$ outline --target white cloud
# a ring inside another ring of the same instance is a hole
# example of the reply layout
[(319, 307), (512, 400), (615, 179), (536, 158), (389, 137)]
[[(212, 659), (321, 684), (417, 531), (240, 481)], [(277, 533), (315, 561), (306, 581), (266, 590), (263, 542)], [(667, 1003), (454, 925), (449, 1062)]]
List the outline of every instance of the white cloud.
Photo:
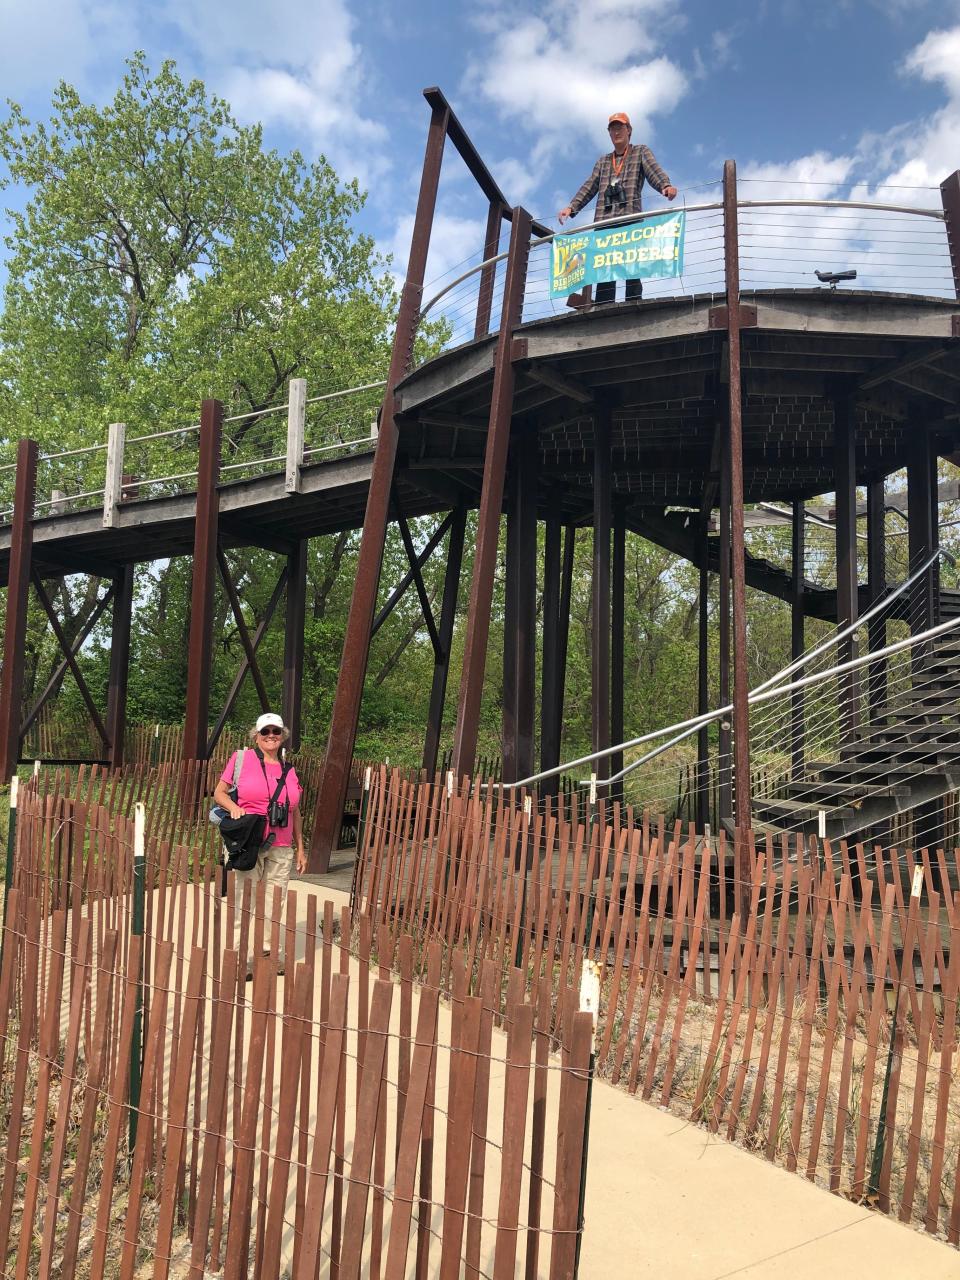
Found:
[[(688, 83), (683, 70), (659, 51), (667, 29), (659, 0), (596, 0), (589, 6), (569, 0), (547, 6), (541, 5), (533, 12), (509, 9), (487, 14), (483, 23), (491, 41), (484, 53), (471, 61), (466, 80), (469, 88), (492, 103), (502, 119), (535, 120), (538, 133), (588, 136), (606, 144), (605, 121), (611, 112), (624, 109), (631, 116), (636, 136), (650, 134), (654, 116), (670, 112), (683, 97)], [(675, 26), (678, 20), (673, 17), (666, 22)]]
[(79, 0), (4, 0), (0, 7), (0, 84), (3, 93), (16, 99), (34, 91), (40, 82), (46, 92), (61, 79), (84, 82), (92, 68), (102, 57), (127, 53), (137, 45), (137, 25), (130, 7), (116, 0), (99, 0), (93, 4)]
[(738, 182), (744, 184), (741, 198), (768, 199), (789, 197), (799, 199), (829, 198), (837, 193), (849, 179), (855, 163), (851, 156), (832, 156), (822, 150), (786, 162), (778, 163), (748, 163), (738, 173)]

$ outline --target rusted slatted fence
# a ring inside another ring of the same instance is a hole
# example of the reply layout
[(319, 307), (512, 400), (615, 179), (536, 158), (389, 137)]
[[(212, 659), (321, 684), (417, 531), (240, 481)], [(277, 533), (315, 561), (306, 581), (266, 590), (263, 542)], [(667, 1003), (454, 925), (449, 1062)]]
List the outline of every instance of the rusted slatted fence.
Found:
[[(426, 1277), (433, 1274), (569, 1276), (578, 1234), (579, 1154), (583, 1140), (592, 1030), (572, 988), (557, 988), (551, 974), (532, 993), (519, 969), (476, 958), (435, 938), (417, 947), (371, 917), (303, 893), (237, 899), (234, 877), (221, 897), (214, 836), (194, 811), (209, 780), (203, 769), (156, 766), (152, 789), (139, 769), (117, 775), (42, 773), (20, 790), (15, 864), (0, 980), (0, 1252), (5, 1274), (110, 1276), (247, 1275)], [(135, 933), (135, 823), (128, 815), (139, 794), (145, 802), (144, 932)], [(132, 1084), (138, 1097), (133, 1127), (129, 1123)], [(566, 1009), (559, 1033), (554, 1002)]]
[(548, 1037), (564, 1034), (564, 991), (577, 981), (585, 958), (599, 965), (601, 988), (597, 1066), (603, 1076), (729, 1137), (843, 1195), (862, 1200), (957, 1242), (960, 1237), (960, 1085), (955, 1081), (960, 924), (957, 849), (893, 849), (841, 842), (749, 840), (749, 909), (740, 917), (733, 845), (608, 804), (592, 814), (563, 794), (536, 805), (523, 795), (508, 800), (499, 788), (426, 784), (380, 768), (372, 778), (355, 881), (355, 909), (392, 951), (403, 945), (416, 973), (437, 941), (443, 946), (442, 985), (451, 991), (453, 958), (464, 958), (472, 990), (492, 963), (502, 993), (522, 982)]

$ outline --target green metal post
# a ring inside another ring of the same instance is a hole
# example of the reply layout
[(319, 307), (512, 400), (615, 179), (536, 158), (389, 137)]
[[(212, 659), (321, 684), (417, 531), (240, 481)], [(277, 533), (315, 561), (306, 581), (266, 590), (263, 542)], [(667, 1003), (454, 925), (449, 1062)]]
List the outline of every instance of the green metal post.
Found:
[(528, 858), (527, 843), (531, 813), (531, 800), (528, 794), (523, 797), (524, 827), (524, 846), (523, 877), (521, 889), (521, 898), (519, 924), (515, 952), (515, 969), (520, 967), (523, 955), (522, 941), (526, 927), (526, 908), (527, 902)]
[(351, 882), (350, 909), (351, 919), (354, 912), (357, 889), (357, 877), (360, 864), (365, 834), (372, 771), (371, 766), (367, 766), (364, 773), (357, 833), (356, 850), (356, 858)]
[(588, 960), (584, 962), (581, 979), (580, 998), (580, 1010), (591, 1013), (593, 1017), (593, 1034), (589, 1063), (579, 1186), (577, 1232), (573, 1280), (578, 1278), (583, 1233), (585, 1221), (585, 1202), (592, 1095), (596, 1057), (596, 1035), (600, 998), (600, 964)]
[(15, 865), (18, 790), (19, 778), (14, 774), (10, 781), (9, 814), (4, 881), (3, 928), (0, 937), (0, 968), (1, 970), (7, 930), (7, 915), (9, 898), (13, 885)]
[[(143, 977), (143, 959), (141, 951), (140, 969), (137, 975), (137, 988), (130, 1062), (129, 1101), (129, 1152), (131, 1159), (135, 1148), (141, 1095), (142, 1061)], [(145, 810), (143, 803), (137, 803), (135, 807), (134, 836), (134, 862), (132, 919), (131, 934), (142, 937), (144, 933), (145, 911), (145, 842), (144, 838)]]
[(897, 1031), (897, 1023), (900, 995), (900, 989), (898, 985), (891, 1022), (890, 1039), (875, 1144), (871, 1164), (870, 1178), (868, 1186), (868, 1196), (878, 1196), (886, 1136), (886, 1111), (895, 1051)]

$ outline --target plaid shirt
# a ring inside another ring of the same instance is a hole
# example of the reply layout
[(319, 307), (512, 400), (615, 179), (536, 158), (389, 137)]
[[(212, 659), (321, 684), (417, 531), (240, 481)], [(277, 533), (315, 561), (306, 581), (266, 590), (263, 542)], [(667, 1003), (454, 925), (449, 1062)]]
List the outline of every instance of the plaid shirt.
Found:
[[(572, 216), (576, 216), (592, 197), (599, 192), (595, 220), (600, 221), (630, 213), (639, 213), (642, 207), (641, 192), (645, 179), (657, 192), (662, 192), (664, 187), (672, 185), (668, 176), (659, 165), (648, 146), (640, 144), (636, 145), (630, 144), (627, 148), (625, 163), (617, 179), (613, 176), (612, 161), (613, 153), (605, 153), (598, 158), (589, 177), (580, 188), (570, 203)], [(604, 193), (611, 180), (620, 180), (627, 198), (626, 206), (616, 206), (608, 211), (604, 209)]]

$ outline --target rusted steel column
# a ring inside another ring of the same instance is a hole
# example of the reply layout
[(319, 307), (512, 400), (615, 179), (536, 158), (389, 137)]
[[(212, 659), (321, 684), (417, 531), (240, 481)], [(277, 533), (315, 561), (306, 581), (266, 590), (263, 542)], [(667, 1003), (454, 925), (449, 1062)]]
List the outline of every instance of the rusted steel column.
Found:
[(284, 722), (290, 732), (288, 746), (291, 751), (299, 750), (302, 732), (302, 690), (307, 582), (307, 567), (309, 543), (308, 539), (298, 539), (287, 557), (287, 574), (284, 642), (284, 662), (282, 692), (282, 711)]
[[(557, 689), (559, 665), (559, 622), (561, 527), (557, 495), (551, 494), (548, 506), (550, 513), (545, 522), (543, 591), (542, 598), (541, 725), (540, 769), (546, 771), (559, 765), (560, 733), (557, 699)], [(541, 784), (541, 795), (555, 795), (557, 791), (557, 779), (548, 779)]]
[(517, 458), (517, 444), (515, 438), (508, 452), (508, 472), (505, 484), (505, 562), (503, 628), (501, 733), (502, 749), (502, 777), (505, 782), (515, 782), (521, 775), (518, 771), (518, 648), (517, 641), (519, 609), (520, 470)]
[(518, 777), (529, 777), (534, 771), (535, 721), (536, 713), (537, 545), (538, 444), (535, 424), (524, 424), (518, 443), (517, 456), (519, 479), (519, 496), (517, 558), (516, 708), (517, 758)]
[(218, 400), (206, 399), (202, 402), (201, 415), (192, 583), (184, 741), (184, 755), (187, 760), (206, 759), (213, 636), (214, 589), (217, 565), (219, 502), (217, 486), (219, 478), (223, 407)]
[[(908, 493), (908, 551), (910, 572), (915, 572), (937, 546), (938, 538), (935, 454), (931, 448), (929, 435), (922, 424), (912, 434), (908, 448), (907, 471)], [(910, 609), (910, 625), (913, 634), (933, 626), (935, 614), (934, 584), (935, 576), (932, 569), (920, 578), (911, 590)]]
[(410, 367), (421, 302), (425, 268), (436, 202), (449, 108), (438, 103), (433, 110), (429, 129), (409, 261), (400, 304), (366, 508), (354, 588), (345, 633), (340, 672), (333, 706), (325, 759), (319, 787), (309, 852), (309, 871), (325, 872), (340, 830), (367, 665), (371, 630), (388, 519), (398, 436), (394, 402), (394, 388)]
[(113, 605), (106, 727), (109, 740), (108, 752), (110, 768), (117, 769), (124, 763), (124, 745), (134, 583), (134, 565), (126, 565), (117, 572), (113, 580)]
[(592, 678), (591, 690), (592, 751), (600, 751), (610, 746), (610, 639), (611, 605), (610, 596), (612, 504), (611, 409), (609, 402), (600, 401), (594, 419), (593, 547), (591, 660)]
[[(725, 707), (731, 702), (731, 657), (730, 576), (731, 560), (730, 537), (730, 464), (729, 433), (726, 429), (727, 405), (722, 410), (725, 431), (722, 444), (719, 491), (719, 536), (718, 543), (719, 571), (718, 575), (719, 615), (718, 623), (719, 643), (719, 704)], [(733, 773), (731, 717), (720, 720), (718, 729), (719, 805), (721, 820), (732, 817)]]
[(521, 207), (514, 209), (498, 342), (496, 354), (474, 564), (467, 621), (463, 667), (452, 766), (459, 778), (473, 772), (489, 630), (489, 622), (512, 412), (515, 375), (511, 360), (512, 331), (521, 319), (531, 231), (531, 215)]
[(454, 512), (450, 528), (439, 630), (441, 653), (435, 657), (434, 671), (422, 765), (429, 779), (436, 773), (439, 744), (442, 727), (446, 691), (459, 590), (466, 523), (466, 507), (461, 504)]
[[(881, 598), (886, 588), (885, 537), (885, 486), (883, 477), (870, 483), (867, 489), (868, 587), (871, 605)], [(868, 685), (868, 703), (871, 722), (875, 722), (885, 714), (887, 694), (887, 661), (881, 660), (869, 666)], [(886, 647), (886, 619), (881, 615), (868, 622), (868, 644), (870, 652)]]
[[(478, 339), (486, 336), (489, 332), (496, 271), (496, 265), (483, 267), (480, 276), (477, 313), (474, 338)], [(483, 262), (499, 254), (500, 237), (504, 208), (500, 201), (492, 200), (489, 206), (483, 253)]]
[[(805, 651), (805, 601), (804, 597), (805, 533), (805, 504), (801, 501), (792, 503), (792, 591), (791, 614), (791, 660), (797, 660)], [(805, 754), (805, 712), (804, 689), (794, 691), (791, 697), (791, 752), (793, 777), (797, 778), (802, 774)], [(801, 670), (800, 675), (808, 673)]]
[[(745, 833), (751, 828), (749, 724), (746, 622), (741, 360), (739, 251), (736, 164), (729, 159), (724, 166), (723, 192), (725, 276), (729, 350), (729, 409), (731, 533), (731, 564), (734, 662), (734, 698), (735, 823), (738, 832)], [(740, 838), (738, 877), (740, 884), (741, 918), (745, 918), (749, 903), (750, 855), (746, 839)]]
[(956, 170), (940, 184), (941, 197), (945, 218), (945, 223), (956, 297), (960, 300), (960, 170)]
[[(710, 709), (709, 684), (709, 546), (705, 520), (700, 533), (698, 599), (698, 691), (697, 708), (698, 714), (706, 714)], [(709, 731), (709, 727), (705, 726), (697, 733), (697, 826), (702, 833), (710, 820)]]
[(24, 656), (29, 588), (32, 564), (32, 539), (38, 456), (38, 444), (33, 440), (19, 439), (17, 452), (6, 609), (3, 642), (3, 666), (0, 675), (0, 781), (8, 782), (19, 761), (21, 707), (23, 690)]
[[(610, 714), (610, 734), (612, 744), (624, 742), (624, 690), (625, 668), (624, 648), (625, 608), (625, 554), (626, 524), (622, 501), (614, 498), (613, 519), (612, 584), (611, 660), (610, 679), (611, 691)], [(623, 752), (619, 751), (610, 756), (608, 773), (615, 774), (623, 768)], [(622, 799), (624, 789), (622, 780), (611, 788), (611, 799)]]
[[(837, 615), (838, 629), (856, 620), (858, 613), (858, 566), (856, 510), (856, 445), (854, 404), (842, 390), (834, 396), (835, 429), (834, 434), (836, 513)], [(858, 719), (858, 679), (856, 671), (840, 676), (838, 689), (842, 740), (849, 740), (856, 731)], [(856, 638), (850, 637), (839, 644), (837, 658), (841, 664), (850, 660), (856, 655)]]

